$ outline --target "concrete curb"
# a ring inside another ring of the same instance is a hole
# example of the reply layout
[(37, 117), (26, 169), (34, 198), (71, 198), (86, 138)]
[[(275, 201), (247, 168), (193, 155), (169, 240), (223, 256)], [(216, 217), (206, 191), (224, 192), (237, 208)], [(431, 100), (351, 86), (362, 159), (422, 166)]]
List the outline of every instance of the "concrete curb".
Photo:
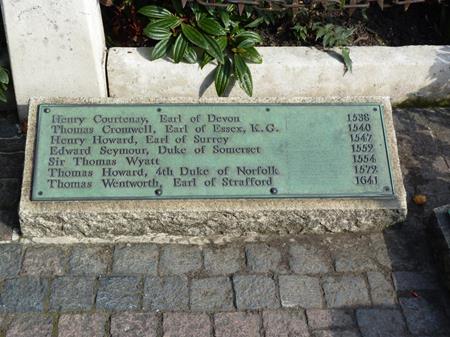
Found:
[[(313, 97), (336, 96), (390, 96), (393, 104), (423, 101), (445, 101), (450, 99), (450, 46), (408, 46), (404, 47), (350, 47), (353, 64), (353, 72), (344, 75), (344, 68), (338, 54), (328, 53), (313, 48), (303, 47), (264, 47), (258, 48), (264, 59), (264, 64), (249, 65), (253, 75), (254, 89), (254, 97), (293, 97), (302, 96)], [(111, 48), (109, 52), (107, 67), (110, 97), (147, 97), (151, 98), (164, 97), (216, 97), (213, 82), (215, 65), (209, 65), (201, 70), (197, 64), (176, 64), (164, 59), (149, 61), (150, 48)], [(232, 97), (245, 97), (245, 93), (236, 85), (228, 94)]]

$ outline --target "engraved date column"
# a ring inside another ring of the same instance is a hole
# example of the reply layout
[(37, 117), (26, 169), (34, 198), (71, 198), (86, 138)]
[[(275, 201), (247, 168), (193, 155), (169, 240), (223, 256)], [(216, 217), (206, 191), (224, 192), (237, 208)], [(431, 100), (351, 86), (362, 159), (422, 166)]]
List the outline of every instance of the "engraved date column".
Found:
[(357, 185), (378, 185), (378, 173), (377, 158), (375, 152), (375, 147), (371, 121), (371, 117), (369, 113), (348, 113), (347, 118), (349, 136), (351, 143), (354, 183)]

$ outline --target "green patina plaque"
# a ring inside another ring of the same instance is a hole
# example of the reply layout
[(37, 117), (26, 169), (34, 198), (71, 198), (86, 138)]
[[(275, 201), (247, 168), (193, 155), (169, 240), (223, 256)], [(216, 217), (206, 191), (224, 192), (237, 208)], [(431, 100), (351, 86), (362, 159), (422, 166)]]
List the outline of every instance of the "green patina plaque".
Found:
[(299, 104), (196, 104), (188, 105), (165, 104), (157, 105), (40, 105), (37, 118), (37, 131), (31, 200), (165, 199), (190, 198), (283, 198), (331, 197), (369, 197), (392, 198), (394, 193), (384, 126), (382, 106), (375, 104), (353, 105)]

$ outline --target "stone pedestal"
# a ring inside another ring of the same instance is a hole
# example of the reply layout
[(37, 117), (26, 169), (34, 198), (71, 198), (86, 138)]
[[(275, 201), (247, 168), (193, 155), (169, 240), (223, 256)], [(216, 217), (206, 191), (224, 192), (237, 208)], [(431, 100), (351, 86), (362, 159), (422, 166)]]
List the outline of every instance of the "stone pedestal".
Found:
[[(58, 237), (65, 236), (78, 237), (112, 238), (116, 236), (140, 236), (158, 233), (189, 236), (230, 235), (244, 235), (250, 233), (273, 234), (341, 232), (381, 230), (385, 227), (405, 219), (406, 213), (406, 201), (399, 161), (391, 108), (388, 98), (371, 97), (347, 98), (293, 98), (241, 99), (221, 98), (197, 100), (189, 99), (156, 100), (84, 99), (36, 99), (31, 102), (30, 107), (25, 167), (20, 208), (21, 229), (25, 237)], [(395, 193), (389, 198), (311, 198), (219, 199), (147, 200), (38, 201), (30, 200), (31, 191), (36, 130), (36, 117), (39, 104), (129, 104), (196, 103), (263, 103), (267, 104), (302, 103), (361, 103), (369, 102), (383, 105), (386, 140), (391, 163), (392, 183)]]

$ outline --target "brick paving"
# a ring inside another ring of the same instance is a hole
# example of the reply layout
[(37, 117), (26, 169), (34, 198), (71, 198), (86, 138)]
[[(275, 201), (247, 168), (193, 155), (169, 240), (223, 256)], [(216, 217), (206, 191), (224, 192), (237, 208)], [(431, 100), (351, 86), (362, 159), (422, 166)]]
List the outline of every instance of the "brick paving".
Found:
[[(415, 193), (425, 193), (429, 200), (425, 206), (410, 204), (408, 220), (381, 233), (314, 235), (268, 238), (263, 241), (195, 245), (143, 243), (41, 245), (16, 242), (0, 244), (0, 337), (70, 337), (126, 337), (130, 336), (159, 337), (295, 337), (299, 336), (322, 337), (450, 337), (450, 298), (447, 290), (443, 289), (431, 252), (432, 238), (427, 235), (426, 226), (431, 209), (450, 200), (450, 171), (447, 160), (450, 156), (450, 109), (410, 109), (395, 111), (398, 139), (406, 186), (410, 197)], [(3, 241), (10, 240), (17, 221), (7, 220), (0, 231)], [(14, 168), (4, 178), (0, 172), (0, 189), (8, 178), (18, 184), (20, 177)], [(14, 215), (14, 207), (4, 201), (0, 191), (0, 208)], [(6, 150), (0, 137), (0, 158)], [(8, 188), (7, 195), (17, 195), (18, 191)], [(24, 149), (10, 147), (19, 152)]]

